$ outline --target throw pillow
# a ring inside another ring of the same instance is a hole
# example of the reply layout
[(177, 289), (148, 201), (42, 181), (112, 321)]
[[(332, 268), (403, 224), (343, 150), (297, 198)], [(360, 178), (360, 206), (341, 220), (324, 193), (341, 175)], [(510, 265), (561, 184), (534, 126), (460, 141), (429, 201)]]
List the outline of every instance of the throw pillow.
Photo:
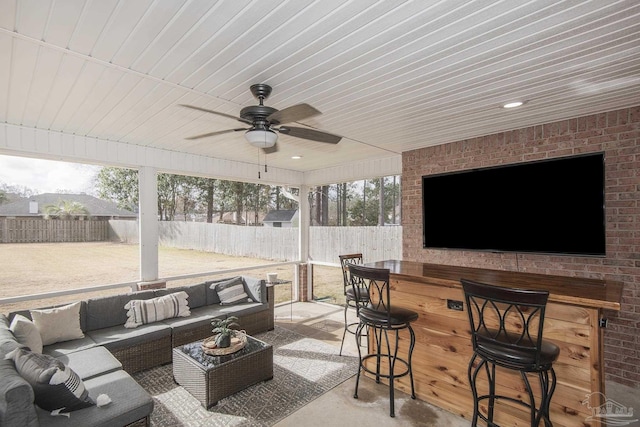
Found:
[(39, 331), (42, 341), (45, 346), (53, 343), (85, 338), (80, 325), (80, 311), (81, 303), (77, 302), (63, 306), (54, 308), (37, 310), (30, 310), (31, 316), (35, 325)]
[(36, 404), (43, 409), (50, 411), (63, 410), (60, 412), (68, 412), (81, 409), (95, 405), (88, 393), (83, 382), (75, 372), (58, 360), (46, 354), (39, 354), (19, 348), (7, 354), (4, 359), (13, 359), (18, 372), (33, 388)]
[(185, 291), (182, 291), (155, 298), (147, 300), (131, 300), (123, 306), (127, 310), (127, 320), (124, 326), (127, 328), (134, 328), (141, 325), (175, 317), (188, 317), (190, 314), (190, 309), (187, 301), (188, 295)]
[(219, 296), (221, 305), (231, 305), (246, 302), (253, 302), (253, 301), (246, 292), (243, 283), (242, 277), (238, 276), (225, 281), (218, 282), (211, 285), (212, 289), (215, 289)]
[(14, 316), (10, 325), (10, 329), (16, 339), (19, 343), (28, 347), (32, 351), (36, 353), (42, 353), (43, 347), (42, 339), (36, 325), (30, 320), (24, 316), (18, 314)]

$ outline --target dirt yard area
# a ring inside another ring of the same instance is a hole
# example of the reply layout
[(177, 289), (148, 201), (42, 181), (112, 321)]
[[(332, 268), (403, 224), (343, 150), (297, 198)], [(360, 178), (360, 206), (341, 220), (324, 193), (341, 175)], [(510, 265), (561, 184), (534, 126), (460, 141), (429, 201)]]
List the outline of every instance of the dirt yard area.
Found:
[[(139, 246), (108, 242), (83, 243), (0, 244), (0, 298), (65, 290), (128, 282), (139, 281)], [(274, 263), (268, 260), (242, 257), (234, 257), (215, 253), (159, 247), (159, 276), (163, 278), (195, 273), (218, 271)], [(342, 289), (340, 268), (316, 267), (314, 271), (314, 296), (329, 302), (341, 301)], [(29, 301), (0, 305), (0, 312), (5, 313), (18, 309), (41, 307), (102, 295), (126, 292), (128, 288), (122, 287), (118, 289), (63, 296), (53, 299)], [(248, 270), (245, 274), (257, 277), (266, 277), (267, 272), (276, 271), (280, 279), (293, 279), (294, 269), (292, 265)], [(289, 300), (291, 292), (288, 285), (276, 286), (276, 303)], [(225, 276), (217, 275), (168, 282), (168, 286), (177, 286)], [(244, 274), (240, 272), (232, 275)]]

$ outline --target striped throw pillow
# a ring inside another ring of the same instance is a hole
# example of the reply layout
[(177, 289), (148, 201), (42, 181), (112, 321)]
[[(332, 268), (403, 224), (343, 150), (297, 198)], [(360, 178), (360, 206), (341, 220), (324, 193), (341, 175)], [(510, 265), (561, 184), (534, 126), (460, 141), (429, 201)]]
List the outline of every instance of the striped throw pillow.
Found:
[(210, 286), (217, 292), (221, 302), (219, 303), (222, 305), (232, 305), (234, 304), (253, 301), (246, 292), (242, 278), (239, 276), (226, 281), (217, 283)]
[(131, 300), (123, 307), (127, 310), (127, 320), (124, 326), (127, 328), (134, 328), (144, 324), (156, 322), (165, 319), (179, 317), (186, 317), (190, 315), (190, 309), (187, 301), (188, 295), (185, 291), (181, 291), (163, 296), (147, 300)]
[(95, 405), (79, 376), (70, 368), (51, 356), (44, 354), (40, 354), (29, 351), (24, 348), (18, 348), (6, 354), (5, 359), (13, 359), (17, 372), (31, 385), (35, 398), (35, 403), (41, 408), (48, 411), (63, 410), (60, 412), (69, 412), (89, 407)]

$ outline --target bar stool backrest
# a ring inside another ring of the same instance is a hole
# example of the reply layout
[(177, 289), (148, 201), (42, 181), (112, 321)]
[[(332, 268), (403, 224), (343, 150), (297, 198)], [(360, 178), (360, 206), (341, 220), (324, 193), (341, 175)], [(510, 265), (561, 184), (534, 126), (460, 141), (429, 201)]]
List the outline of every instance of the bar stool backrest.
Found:
[(358, 312), (367, 311), (373, 311), (386, 313), (386, 323), (391, 324), (391, 312), (390, 289), (389, 283), (390, 273), (388, 269), (367, 267), (360, 265), (349, 264), (349, 268), (351, 281), (351, 285), (354, 290), (358, 287), (366, 287), (370, 296), (370, 300), (365, 302), (358, 302)]
[(542, 336), (546, 305), (548, 297), (548, 291), (515, 289), (490, 285), (463, 279), (461, 281), (463, 287), (471, 329), (473, 350), (483, 357), (497, 364), (517, 369), (535, 370), (540, 369), (540, 356), (543, 343)]
[(363, 257), (362, 253), (357, 253), (353, 254), (338, 255), (340, 260), (343, 274), (343, 291), (346, 296), (347, 289), (351, 288), (348, 265), (351, 264), (363, 265)]

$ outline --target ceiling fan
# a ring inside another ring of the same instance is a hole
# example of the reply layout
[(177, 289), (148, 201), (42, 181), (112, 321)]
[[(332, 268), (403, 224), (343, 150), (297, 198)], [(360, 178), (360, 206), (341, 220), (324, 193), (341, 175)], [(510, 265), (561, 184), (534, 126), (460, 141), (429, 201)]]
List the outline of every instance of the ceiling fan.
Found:
[(245, 131), (245, 138), (251, 145), (261, 148), (268, 153), (277, 151), (277, 132), (290, 136), (324, 143), (337, 144), (343, 137), (325, 132), (301, 127), (283, 126), (284, 124), (303, 120), (321, 114), (318, 110), (306, 103), (299, 104), (280, 110), (266, 106), (262, 103), (271, 95), (272, 88), (266, 84), (255, 84), (250, 87), (251, 93), (259, 100), (259, 105), (244, 107), (240, 112), (240, 118), (231, 115), (195, 106), (182, 104), (180, 106), (215, 114), (240, 121), (251, 127), (229, 129), (207, 133), (186, 138), (191, 140), (214, 136), (232, 132)]

